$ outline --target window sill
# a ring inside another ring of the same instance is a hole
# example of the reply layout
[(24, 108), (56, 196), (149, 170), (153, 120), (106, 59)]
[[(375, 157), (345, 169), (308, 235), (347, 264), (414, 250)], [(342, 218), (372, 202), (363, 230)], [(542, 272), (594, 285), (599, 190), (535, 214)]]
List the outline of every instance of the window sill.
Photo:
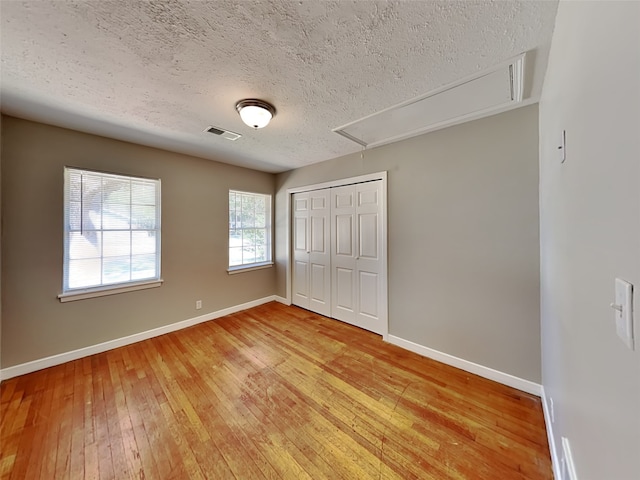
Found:
[(62, 303), (67, 302), (80, 300), (123, 293), (140, 290), (160, 287), (164, 283), (162, 279), (157, 280), (147, 281), (117, 286), (108, 286), (69, 292), (58, 295), (58, 298)]
[(247, 265), (230, 267), (227, 270), (228, 274), (231, 275), (261, 269), (270, 268), (274, 265), (273, 262), (266, 262), (264, 263)]

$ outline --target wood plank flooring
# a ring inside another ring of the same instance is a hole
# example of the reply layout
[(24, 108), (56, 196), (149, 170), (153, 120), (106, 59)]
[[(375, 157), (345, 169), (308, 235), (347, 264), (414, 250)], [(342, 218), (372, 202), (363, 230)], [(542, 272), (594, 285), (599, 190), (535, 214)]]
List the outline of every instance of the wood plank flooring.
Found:
[(540, 399), (384, 343), (379, 336), (298, 308), (271, 303), (173, 333), (5, 381), (1, 386), (0, 475), (2, 479), (274, 479), (552, 479), (552, 474)]

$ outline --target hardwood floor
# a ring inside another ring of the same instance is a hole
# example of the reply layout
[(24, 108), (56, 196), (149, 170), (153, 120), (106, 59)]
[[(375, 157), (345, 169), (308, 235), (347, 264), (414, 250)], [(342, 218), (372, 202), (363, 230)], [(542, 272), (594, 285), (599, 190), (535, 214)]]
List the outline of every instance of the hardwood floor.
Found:
[(127, 479), (340, 479), (552, 479), (550, 458), (539, 398), (416, 355), (382, 341), (379, 336), (298, 308), (272, 303), (139, 343), (4, 381), (1, 386), (0, 474), (3, 479)]

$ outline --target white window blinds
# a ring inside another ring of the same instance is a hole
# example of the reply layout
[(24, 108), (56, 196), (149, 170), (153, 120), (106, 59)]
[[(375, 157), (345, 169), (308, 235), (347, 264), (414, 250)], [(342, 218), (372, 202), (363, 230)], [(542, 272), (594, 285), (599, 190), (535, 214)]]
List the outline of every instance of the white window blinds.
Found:
[(63, 291), (68, 292), (110, 286), (121, 286), (131, 283), (160, 279), (160, 180), (150, 179), (82, 170), (74, 168), (65, 168), (64, 235), (64, 268)]

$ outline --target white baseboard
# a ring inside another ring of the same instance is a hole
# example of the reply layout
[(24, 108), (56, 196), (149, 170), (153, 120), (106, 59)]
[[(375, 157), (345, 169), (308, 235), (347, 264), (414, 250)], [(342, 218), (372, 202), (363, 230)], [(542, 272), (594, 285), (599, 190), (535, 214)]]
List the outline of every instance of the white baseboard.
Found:
[(182, 321), (98, 344), (24, 363), (6, 368), (0, 370), (0, 380), (4, 380), (85, 357), (144, 340), (179, 330), (201, 323), (254, 307), (273, 301), (280, 301), (280, 297), (274, 295), (202, 315)]
[(548, 399), (543, 385), (541, 395), (543, 412), (545, 421), (547, 435), (551, 458), (553, 474), (556, 480), (562, 480), (560, 456), (559, 458), (556, 447), (552, 421), (552, 417)]
[(488, 367), (445, 353), (415, 343), (389, 334), (385, 340), (392, 344), (396, 345), (421, 355), (483, 377), (523, 391), (541, 397), (542, 389), (541, 385)]
[(291, 301), (288, 299), (284, 297), (278, 296), (277, 295), (273, 297), (275, 301), (285, 305), (290, 306), (291, 305)]

